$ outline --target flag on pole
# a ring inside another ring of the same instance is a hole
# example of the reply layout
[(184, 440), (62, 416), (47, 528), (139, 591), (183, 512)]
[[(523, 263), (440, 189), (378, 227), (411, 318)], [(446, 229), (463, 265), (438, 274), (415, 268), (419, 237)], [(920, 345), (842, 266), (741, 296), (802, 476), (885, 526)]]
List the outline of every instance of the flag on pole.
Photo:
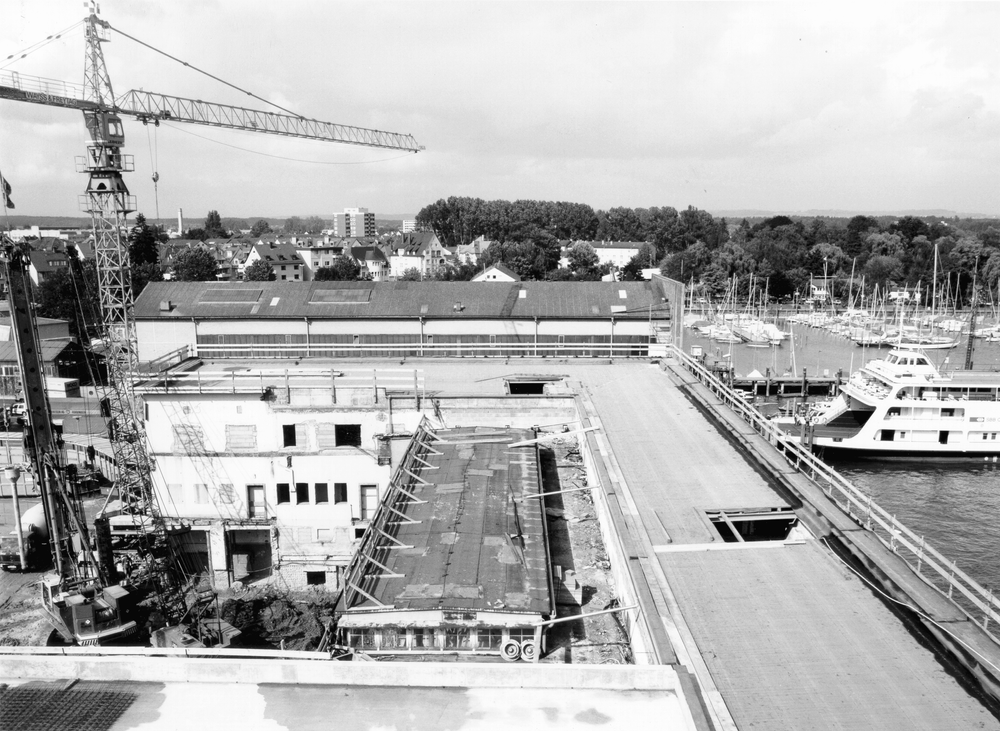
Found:
[(10, 196), (12, 189), (9, 183), (0, 174), (0, 198), (6, 208), (12, 209), (16, 208)]

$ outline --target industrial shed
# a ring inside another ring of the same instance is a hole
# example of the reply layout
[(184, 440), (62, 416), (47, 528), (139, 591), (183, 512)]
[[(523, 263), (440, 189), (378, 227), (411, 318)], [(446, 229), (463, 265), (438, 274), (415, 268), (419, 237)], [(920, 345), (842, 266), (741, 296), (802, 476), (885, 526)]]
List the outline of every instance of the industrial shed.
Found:
[(247, 358), (473, 356), (528, 357), (557, 356), (606, 357), (646, 356), (651, 342), (672, 336), (672, 326), (680, 320), (675, 311), (683, 299), (668, 279), (656, 278), (651, 281), (625, 282), (225, 282), (153, 282), (144, 289), (134, 308), (141, 361), (151, 361), (178, 352), (204, 358)]
[(464, 428), (432, 431), (421, 425), (396, 470), (387, 493), (348, 570), (336, 610), (340, 643), (359, 651), (374, 654), (444, 653), (502, 655), (508, 659), (535, 659), (544, 648), (540, 623), (555, 615), (547, 535), (534, 431), (526, 429)]

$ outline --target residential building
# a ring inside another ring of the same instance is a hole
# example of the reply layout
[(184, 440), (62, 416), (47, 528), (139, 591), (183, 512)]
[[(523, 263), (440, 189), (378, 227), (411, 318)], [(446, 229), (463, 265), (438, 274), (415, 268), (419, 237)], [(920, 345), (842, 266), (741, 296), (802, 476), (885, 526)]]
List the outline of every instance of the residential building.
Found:
[(479, 274), (478, 274), (470, 281), (477, 282), (481, 282), (485, 281), (494, 282), (514, 282), (521, 281), (519, 276), (502, 263), (498, 263), (489, 267)]
[(367, 654), (481, 654), (530, 659), (544, 652), (543, 631), (538, 624), (556, 615), (543, 502), (532, 498), (542, 492), (534, 430), (465, 427), (433, 431), (422, 425), (417, 431), (350, 566), (335, 612), (340, 643)]
[(402, 220), (401, 232), (406, 233), (411, 232), (416, 230), (417, 224), (416, 220), (412, 219)]
[(64, 251), (43, 250), (39, 249), (30, 251), (29, 273), (35, 286), (39, 286), (56, 272), (68, 270), (69, 261)]
[[(277, 581), (289, 587), (321, 586), (334, 591), (342, 587), (342, 575), (389, 482), (395, 463), (393, 453), (402, 454), (410, 437), (395, 437), (392, 430), (411, 435), (420, 421), (416, 411), (389, 410), (385, 388), (414, 389), (421, 379), (419, 372), (330, 369), (255, 370), (247, 363), (238, 372), (191, 368), (173, 375), (168, 389), (162, 380), (137, 384), (136, 391), (142, 402), (150, 453), (156, 464), (153, 476), (158, 503), (189, 572), (206, 574), (218, 589), (258, 581)], [(134, 529), (127, 515), (112, 518), (112, 531), (120, 535)]]
[(375, 215), (366, 208), (345, 208), (343, 212), (334, 214), (334, 235), (344, 237), (352, 236), (359, 237), (376, 236)]
[(344, 244), (318, 245), (306, 248), (297, 248), (296, 251), (303, 263), (303, 281), (311, 281), (315, 278), (315, 274), (318, 269), (331, 266), (336, 258), (344, 254)]
[(677, 336), (674, 326), (682, 321), (683, 286), (656, 274), (652, 281), (608, 282), (346, 282), (244, 282), (221, 285), (209, 282), (150, 282), (137, 299), (134, 311), (141, 361), (149, 361), (185, 348), (189, 354), (212, 358), (281, 357), (395, 357), (440, 355), (451, 357), (463, 355), (619, 357), (648, 355), (650, 343), (663, 335)]
[(430, 231), (421, 231), (405, 234), (400, 241), (393, 242), (389, 258), (390, 276), (396, 278), (401, 276), (410, 269), (415, 269), (424, 277), (431, 276), (439, 269), (454, 260), (454, 256), (447, 248), (443, 246), (435, 233)]
[(388, 276), (389, 266), (387, 258), (381, 249), (375, 246), (355, 246), (350, 249), (351, 256), (362, 269), (362, 274), (372, 281), (380, 282), (386, 280)]
[(462, 264), (478, 264), (481, 258), (492, 242), (488, 240), (483, 236), (479, 236), (468, 244), (461, 244), (456, 247), (454, 251), (456, 262)]
[(297, 250), (293, 244), (259, 243), (252, 247), (244, 263), (244, 269), (257, 261), (262, 260), (270, 265), (278, 282), (304, 282), (304, 263)]

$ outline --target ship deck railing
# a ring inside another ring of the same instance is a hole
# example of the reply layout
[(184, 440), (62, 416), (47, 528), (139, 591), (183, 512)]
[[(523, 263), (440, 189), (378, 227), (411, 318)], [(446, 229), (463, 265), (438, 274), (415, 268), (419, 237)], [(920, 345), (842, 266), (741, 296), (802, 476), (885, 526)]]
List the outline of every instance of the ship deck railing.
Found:
[(948, 599), (998, 643), (997, 629), (1000, 625), (1000, 596), (982, 585), (959, 568), (956, 561), (949, 559), (879, 505), (868, 495), (807, 449), (782, 427), (766, 417), (735, 390), (730, 388), (700, 363), (673, 345), (667, 352), (774, 447), (796, 471), (810, 478), (858, 525), (872, 532), (879, 541), (908, 564), (922, 579)]

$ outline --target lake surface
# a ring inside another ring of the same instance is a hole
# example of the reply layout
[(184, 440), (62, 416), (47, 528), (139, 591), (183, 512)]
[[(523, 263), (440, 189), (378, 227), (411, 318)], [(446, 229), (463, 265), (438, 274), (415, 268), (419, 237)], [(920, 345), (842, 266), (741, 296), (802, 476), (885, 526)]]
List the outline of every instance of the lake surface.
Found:
[[(1000, 465), (987, 465), (981, 462), (886, 462), (870, 459), (832, 462), (834, 467), (903, 523), (983, 585), (1000, 588)], [(684, 331), (684, 351), (690, 352), (690, 345), (701, 345), (709, 356), (730, 361), (737, 375), (745, 375), (754, 370), (764, 373), (769, 367), (774, 374), (793, 373), (800, 376), (804, 367), (809, 375), (833, 375), (841, 369), (845, 378), (867, 361), (885, 356), (887, 349), (862, 348), (840, 335), (799, 324), (786, 325), (782, 328), (793, 333), (794, 340), (777, 347), (758, 348), (745, 345), (719, 343), (697, 336), (691, 328)], [(978, 370), (1000, 370), (1000, 344), (976, 341), (973, 367)], [(941, 370), (951, 370), (964, 367), (967, 339), (963, 337), (958, 347), (951, 350), (925, 352)]]

